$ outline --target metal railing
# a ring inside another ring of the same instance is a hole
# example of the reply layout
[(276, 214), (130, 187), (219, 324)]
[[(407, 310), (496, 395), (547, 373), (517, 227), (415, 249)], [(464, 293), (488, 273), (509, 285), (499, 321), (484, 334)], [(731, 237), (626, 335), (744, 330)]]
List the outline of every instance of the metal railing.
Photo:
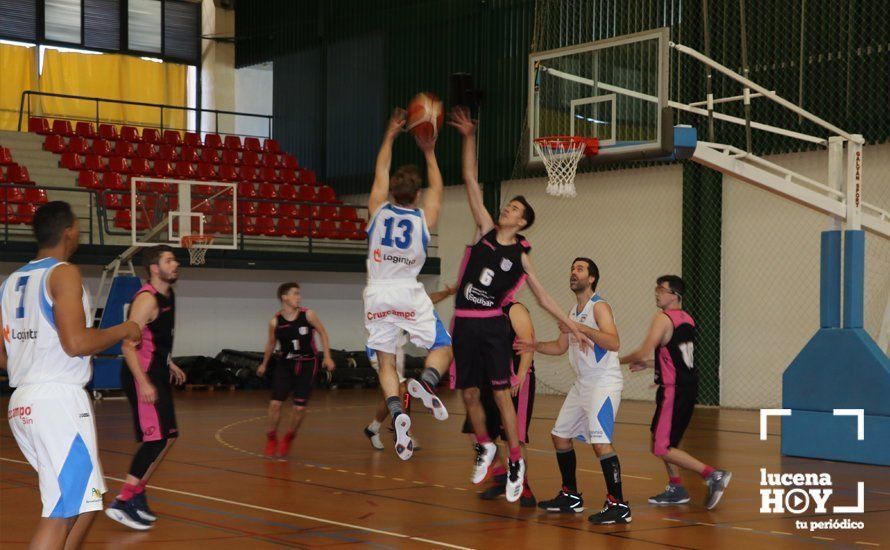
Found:
[[(28, 240), (31, 240), (31, 224), (10, 224), (8, 214), (10, 205), (15, 208), (24, 203), (10, 201), (10, 189), (22, 189), (26, 191), (30, 189), (36, 189), (50, 191), (56, 193), (60, 192), (86, 194), (89, 198), (87, 217), (78, 217), (88, 222), (86, 231), (81, 226), (81, 233), (86, 234), (88, 244), (104, 244), (104, 236), (100, 230), (98, 235), (94, 235), (93, 222), (97, 209), (99, 192), (95, 190), (72, 187), (49, 186), (30, 184), (21, 184), (1, 183), (0, 188), (0, 207), (4, 213), (2, 225), (3, 229), (3, 243), (7, 244), (10, 240), (10, 227), (22, 229), (28, 236)], [(94, 237), (98, 237), (98, 243), (94, 243)]]
[[(265, 135), (256, 135), (237, 133), (241, 136), (268, 138), (272, 137), (273, 116), (261, 114), (212, 109), (202, 109), (172, 105), (121, 100), (44, 92), (33, 90), (24, 90), (21, 95), (17, 130), (27, 132), (27, 123), (32, 115), (44, 117), (61, 118), (74, 121), (85, 121), (97, 123), (124, 124), (142, 127), (152, 127), (161, 130), (194, 131), (200, 133), (219, 133), (219, 127), (220, 115), (236, 117), (247, 117), (253, 119), (262, 119), (266, 121), (266, 130)], [(33, 96), (44, 97), (51, 97), (77, 101), (86, 101), (94, 104), (94, 118), (80, 118), (59, 113), (41, 113), (37, 115), (32, 107), (32, 100)], [(106, 118), (101, 117), (101, 108), (102, 104), (117, 105), (127, 105), (131, 106), (153, 108), (158, 110), (158, 120), (149, 122)], [(196, 113), (195, 128), (178, 128), (166, 125), (164, 115), (174, 112), (183, 111), (187, 113)], [(205, 113), (212, 116), (214, 121), (214, 132), (202, 129), (202, 120)]]

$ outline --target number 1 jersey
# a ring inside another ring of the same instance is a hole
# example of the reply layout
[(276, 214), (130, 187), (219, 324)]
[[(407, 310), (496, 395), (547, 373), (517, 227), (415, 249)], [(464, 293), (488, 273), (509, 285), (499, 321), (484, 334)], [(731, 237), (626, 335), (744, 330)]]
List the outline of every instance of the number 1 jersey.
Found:
[(373, 216), (368, 226), (368, 245), (367, 272), (369, 281), (400, 280), (416, 280), (425, 262), (430, 235), (423, 211), (418, 208), (413, 209), (396, 206), (388, 202), (383, 204)]

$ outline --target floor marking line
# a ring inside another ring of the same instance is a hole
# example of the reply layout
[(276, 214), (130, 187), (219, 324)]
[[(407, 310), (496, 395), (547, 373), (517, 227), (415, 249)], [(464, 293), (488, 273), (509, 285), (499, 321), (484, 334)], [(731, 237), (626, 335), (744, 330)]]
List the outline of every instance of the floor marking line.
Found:
[[(150, 489), (202, 499), (271, 513), (313, 521), (329, 525), (334, 525), (397, 538), (411, 540), (463, 550), (474, 550), (470, 548), (454, 545), (438, 541), (416, 537), (401, 533), (376, 529), (353, 524), (326, 519), (262, 506), (189, 492), (166, 488), (153, 485), (147, 485)], [(28, 465), (29, 462), (1, 457), (0, 460), (20, 464)], [(103, 476), (107, 479), (124, 483), (126, 479), (109, 476)]]
[(836, 540), (834, 538), (818, 536), (812, 536), (812, 538), (822, 540), (828, 541), (832, 541)]

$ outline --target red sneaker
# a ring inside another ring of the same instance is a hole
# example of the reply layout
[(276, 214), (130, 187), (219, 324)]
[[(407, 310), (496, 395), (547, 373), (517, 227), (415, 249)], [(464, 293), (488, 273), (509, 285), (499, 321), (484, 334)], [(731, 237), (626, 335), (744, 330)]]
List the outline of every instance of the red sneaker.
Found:
[(292, 443), (296, 435), (292, 432), (287, 432), (284, 436), (280, 443), (278, 447), (277, 457), (285, 457), (289, 452)]
[(276, 432), (271, 431), (267, 433), (267, 440), (264, 452), (264, 455), (268, 457), (274, 457), (277, 445), (277, 436)]

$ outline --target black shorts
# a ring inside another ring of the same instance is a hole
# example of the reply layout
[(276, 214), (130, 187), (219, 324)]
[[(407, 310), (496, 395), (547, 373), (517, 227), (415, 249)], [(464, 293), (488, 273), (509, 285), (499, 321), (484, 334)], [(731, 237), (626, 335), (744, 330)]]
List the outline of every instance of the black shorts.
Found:
[(141, 403), (138, 398), (137, 384), (125, 363), (121, 371), (121, 384), (132, 409), (136, 439), (140, 442), (147, 441), (157, 441), (170, 438), (176, 438), (178, 434), (170, 377), (170, 372), (167, 366), (151, 369), (146, 373), (150, 381), (156, 389), (157, 399), (154, 404)]
[(697, 384), (687, 386), (659, 386), (656, 396), (656, 409), (650, 428), (652, 435), (653, 453), (659, 456), (667, 453), (668, 449), (678, 447), (683, 435), (691, 420), (697, 399)]
[[(518, 438), (520, 442), (529, 443), (528, 431), (532, 417), (535, 392), (535, 375), (532, 369), (525, 384), (517, 396), (513, 398), (513, 404), (516, 411)], [(480, 398), (486, 417), (486, 430), (490, 439), (495, 440), (499, 437), (506, 442), (507, 438), (502, 425), (500, 412), (494, 399), (494, 395), (490, 387), (480, 389)], [(462, 433), (473, 434), (474, 430), (468, 415), (462, 427)]]
[(293, 404), (299, 406), (306, 406), (310, 395), (316, 371), (317, 363), (316, 358), (308, 358), (294, 361), (279, 359), (275, 363), (272, 374), (272, 401), (283, 401), (287, 399), (288, 395), (293, 394)]
[(477, 318), (456, 317), (454, 321), (453, 336), (453, 348), (456, 376), (456, 389), (491, 387), (493, 389), (502, 389), (509, 388), (513, 353), (510, 335), (510, 320), (504, 315), (495, 317)]

